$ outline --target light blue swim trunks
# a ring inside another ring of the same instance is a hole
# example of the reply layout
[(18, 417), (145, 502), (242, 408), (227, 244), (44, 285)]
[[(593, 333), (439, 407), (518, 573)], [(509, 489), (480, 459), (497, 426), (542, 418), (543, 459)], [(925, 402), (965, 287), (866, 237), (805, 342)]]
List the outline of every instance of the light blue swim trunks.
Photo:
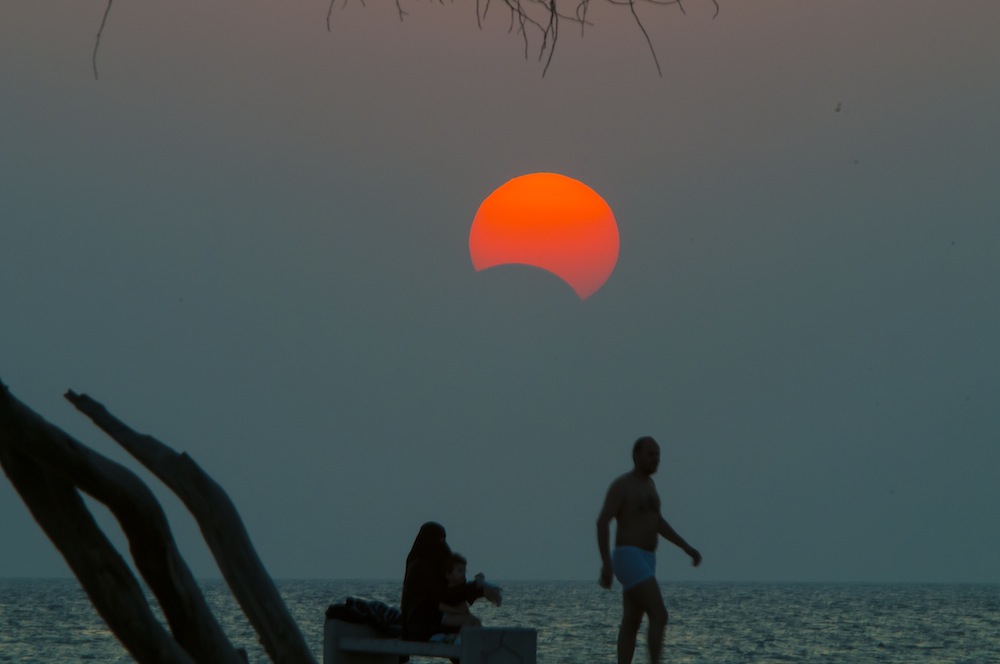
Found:
[(612, 566), (615, 576), (626, 590), (647, 579), (655, 576), (656, 559), (655, 553), (638, 547), (630, 546), (621, 546), (615, 548), (612, 554)]

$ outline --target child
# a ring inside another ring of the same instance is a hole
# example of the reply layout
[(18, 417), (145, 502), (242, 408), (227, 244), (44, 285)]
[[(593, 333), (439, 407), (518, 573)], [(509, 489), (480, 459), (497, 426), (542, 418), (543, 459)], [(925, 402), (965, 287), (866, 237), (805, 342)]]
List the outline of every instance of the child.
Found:
[[(450, 604), (439, 603), (439, 609), (442, 614), (441, 624), (453, 628), (457, 631), (466, 626), (478, 627), (482, 625), (481, 620), (471, 613), (469, 604), (463, 601), (457, 604)], [(463, 586), (466, 582), (467, 560), (459, 554), (453, 553), (446, 559), (444, 572), (449, 587)]]

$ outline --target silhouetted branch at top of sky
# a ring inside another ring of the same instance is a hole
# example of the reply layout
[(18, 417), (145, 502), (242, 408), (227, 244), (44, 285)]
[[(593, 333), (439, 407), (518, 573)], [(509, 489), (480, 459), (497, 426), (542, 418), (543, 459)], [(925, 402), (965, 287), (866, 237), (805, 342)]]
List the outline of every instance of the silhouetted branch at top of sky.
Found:
[[(543, 77), (547, 71), (554, 55), (561, 21), (567, 21), (579, 25), (582, 33), (589, 23), (588, 14), (592, 0), (568, 0), (575, 3), (571, 15), (560, 10), (563, 5), (554, 0), (496, 0), (504, 5), (509, 13), (511, 31), (517, 31), (523, 38), (526, 59), (530, 53), (529, 30), (537, 30), (540, 36), (539, 60), (544, 60)], [(658, 72), (662, 77), (662, 70), (650, 37), (637, 10), (639, 4), (660, 5), (675, 5), (686, 14), (682, 0), (597, 0), (615, 6), (628, 9), (649, 48)], [(477, 22), (480, 28), (488, 13), (493, 0), (476, 0)], [(407, 13), (402, 6), (402, 0), (396, 0), (396, 5), (401, 21)], [(332, 13), (336, 0), (331, 0), (327, 16), (327, 27), (329, 31)], [(710, 0), (715, 10), (713, 18), (719, 13), (718, 0)]]
[[(554, 55), (560, 26), (564, 20), (579, 25), (582, 33), (589, 23), (588, 14), (592, 0), (567, 0), (575, 5), (570, 13), (562, 12), (563, 5), (554, 0), (495, 0), (508, 9), (510, 23), (509, 30), (518, 32), (523, 38), (525, 57), (529, 57), (531, 48), (529, 32), (537, 31), (540, 38), (538, 57), (540, 61), (544, 60), (543, 77), (546, 73)], [(662, 77), (662, 69), (653, 44), (637, 9), (638, 5), (675, 5), (686, 14), (682, 0), (597, 0), (629, 11), (648, 46), (658, 73)], [(107, 24), (113, 0), (108, 0), (95, 40), (92, 61), (95, 80), (99, 78), (97, 62), (97, 57), (102, 35)], [(493, 0), (476, 0), (477, 24), (481, 27), (489, 12)], [(331, 30), (332, 13), (337, 0), (330, 0), (326, 19), (327, 29)], [(401, 21), (409, 13), (403, 9), (403, 0), (394, 0)], [(708, 0), (714, 7), (713, 19), (719, 12), (718, 0)]]

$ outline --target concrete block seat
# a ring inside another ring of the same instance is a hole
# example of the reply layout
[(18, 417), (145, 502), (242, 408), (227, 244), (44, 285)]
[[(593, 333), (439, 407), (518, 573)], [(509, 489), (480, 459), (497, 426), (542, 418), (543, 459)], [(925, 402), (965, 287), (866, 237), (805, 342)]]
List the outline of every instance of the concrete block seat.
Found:
[(370, 625), (347, 622), (337, 619), (327, 618), (324, 627), (324, 641), (323, 664), (399, 664), (400, 655), (457, 659), (463, 664), (536, 664), (537, 630), (525, 628), (485, 627), (462, 629), (460, 643), (449, 643), (406, 641), (385, 635)]

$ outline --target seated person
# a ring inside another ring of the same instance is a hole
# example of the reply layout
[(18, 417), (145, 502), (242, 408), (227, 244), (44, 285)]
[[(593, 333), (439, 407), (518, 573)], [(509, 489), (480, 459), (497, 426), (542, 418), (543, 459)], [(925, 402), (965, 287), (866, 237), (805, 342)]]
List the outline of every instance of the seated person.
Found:
[(436, 522), (426, 522), (421, 528), (407, 557), (401, 599), (402, 623), (402, 638), (406, 640), (426, 641), (439, 634), (460, 631), (461, 625), (445, 625), (440, 605), (470, 604), (481, 596), (498, 606), (502, 598), (500, 589), (478, 577), (475, 581), (450, 587), (444, 575), (444, 567), (451, 554), (451, 550), (446, 541), (445, 528)]
[[(439, 603), (439, 609), (442, 615), (441, 622), (443, 626), (460, 629), (467, 626), (478, 627), (482, 625), (480, 619), (471, 613), (469, 603), (464, 600), (453, 604)], [(467, 582), (466, 580), (467, 560), (461, 555), (457, 553), (452, 553), (445, 562), (444, 572), (449, 588), (455, 588), (465, 586)]]

